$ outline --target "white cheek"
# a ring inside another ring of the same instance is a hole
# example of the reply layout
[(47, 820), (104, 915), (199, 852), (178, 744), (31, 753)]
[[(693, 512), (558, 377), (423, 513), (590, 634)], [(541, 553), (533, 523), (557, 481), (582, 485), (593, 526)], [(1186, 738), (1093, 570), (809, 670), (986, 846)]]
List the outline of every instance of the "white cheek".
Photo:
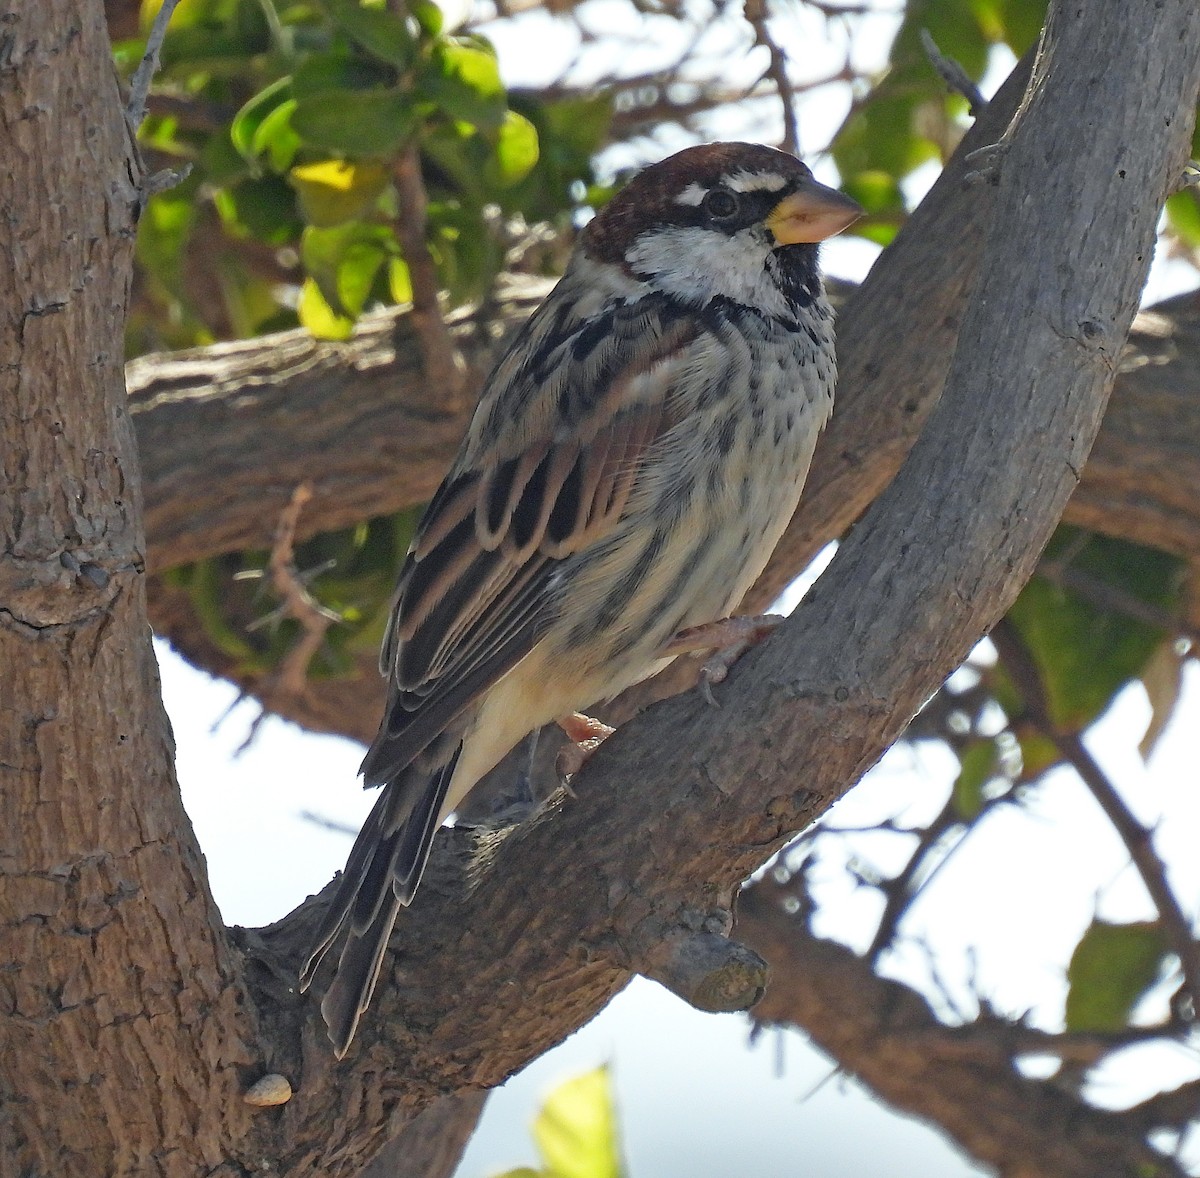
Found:
[(747, 229), (731, 236), (717, 231), (691, 227), (665, 229), (641, 235), (625, 255), (631, 269), (659, 289), (691, 302), (703, 303), (714, 297), (725, 297), (771, 314), (787, 314), (790, 309), (767, 269), (767, 260), (772, 248), (759, 229)]

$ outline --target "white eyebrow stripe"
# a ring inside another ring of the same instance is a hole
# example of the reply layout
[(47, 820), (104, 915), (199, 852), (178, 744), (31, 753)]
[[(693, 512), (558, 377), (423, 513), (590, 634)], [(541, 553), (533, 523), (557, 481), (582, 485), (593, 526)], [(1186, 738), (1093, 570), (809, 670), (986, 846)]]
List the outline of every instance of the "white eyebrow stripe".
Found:
[(776, 173), (762, 173), (741, 171), (728, 178), (724, 182), (725, 187), (735, 192), (742, 193), (761, 191), (772, 192), (778, 191), (787, 185), (787, 180), (782, 176)]
[(703, 201), (707, 193), (706, 188), (694, 181), (675, 198), (675, 203), (688, 206), (699, 206)]

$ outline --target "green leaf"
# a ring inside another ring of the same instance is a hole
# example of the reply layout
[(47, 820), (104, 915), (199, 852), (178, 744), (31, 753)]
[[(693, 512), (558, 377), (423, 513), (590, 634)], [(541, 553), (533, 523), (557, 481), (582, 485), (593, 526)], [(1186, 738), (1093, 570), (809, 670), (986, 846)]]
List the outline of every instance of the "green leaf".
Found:
[(1063, 760), (1057, 747), (1050, 738), (1037, 731), (1021, 732), (1019, 739), (1022, 763), (1021, 776), (1022, 780), (1033, 780)]
[(297, 310), (300, 322), (318, 339), (337, 340), (347, 340), (353, 334), (354, 320), (339, 314), (330, 307), (314, 279), (306, 278), (302, 287)]
[[(894, 64), (919, 62), (932, 72), (919, 37), (920, 29), (926, 29), (943, 55), (954, 60), (973, 78), (979, 79), (986, 68), (990, 44), (982, 21), (972, 5), (960, 0), (922, 0), (907, 6), (907, 15), (893, 45), (891, 59)], [(993, 9), (992, 32), (996, 32)]]
[[(169, 29), (174, 30), (228, 21), (236, 7), (236, 0), (179, 0), (170, 20)], [(143, 33), (148, 33), (162, 6), (163, 0), (142, 0), (139, 15), (139, 24)]]
[(352, 163), (342, 160), (327, 160), (295, 167), (290, 171), (290, 180), (299, 197), (302, 210), (310, 224), (320, 227), (334, 226), (356, 218), (371, 208), (387, 182), (387, 170), (377, 163), (371, 162)]
[(357, 317), (363, 309), (379, 272), (384, 264), (398, 249), (390, 228), (383, 226), (352, 222), (344, 225), (326, 229), (311, 227), (304, 231), (301, 246), (302, 261), (311, 278), (316, 282), (326, 303), (336, 314)]
[(547, 1099), (534, 1123), (533, 1134), (546, 1168), (554, 1178), (620, 1178), (622, 1171), (616, 1134), (616, 1125), (609, 1072), (605, 1066), (561, 1084)]
[(1046, 14), (1046, 0), (997, 0), (996, 7), (1003, 23), (1003, 39), (1018, 57), (1024, 54), (1038, 39)]
[(428, 38), (434, 38), (440, 34), (444, 26), (444, 17), (438, 5), (430, 0), (409, 0), (408, 7), (409, 12), (417, 22), (423, 34)]
[(261, 122), (251, 138), (251, 151), (255, 157), (266, 154), (273, 171), (284, 172), (290, 166), (301, 143), (300, 138), (291, 126), (291, 120), (296, 104), (294, 100), (290, 99), (275, 107)]
[(420, 87), (421, 93), (437, 104), (449, 117), (483, 128), (495, 130), (500, 127), (506, 112), (506, 92), (501, 80), (494, 50), (481, 37), (472, 39), (448, 39), (437, 44)]
[(1139, 676), (1167, 633), (1118, 609), (1101, 606), (1106, 591), (1170, 612), (1177, 596), (1182, 567), (1178, 559), (1166, 553), (1099, 536), (1088, 536), (1070, 528), (1060, 528), (1047, 549), (1044, 564), (1065, 554), (1070, 557), (1070, 570), (1092, 589), (1061, 587), (1039, 574), (1031, 580), (1008, 613), (1039, 671), (1052, 721), (1063, 730), (1077, 731), (1098, 718), (1121, 688)]
[(182, 270), (184, 250), (194, 225), (196, 209), (194, 193), (181, 194), (179, 189), (173, 189), (155, 196), (148, 202), (140, 223), (136, 244), (137, 261), (159, 281), (168, 292), (177, 297), (182, 297)]
[(389, 259), (388, 276), (389, 292), (392, 299), (396, 304), (407, 304), (412, 302), (413, 296), (411, 273), (405, 260), (398, 255)]
[(365, 49), (384, 61), (403, 69), (411, 62), (415, 49), (414, 40), (402, 18), (391, 13), (380, 3), (360, 3), (356, 0), (321, 0), (336, 24)]
[(214, 202), (225, 228), (233, 237), (254, 238), (273, 246), (288, 244), (298, 237), (303, 226), (297, 213), (295, 194), (282, 177), (270, 175), (256, 179), (248, 179), (214, 193)]
[(453, 303), (458, 304), (481, 295), (502, 265), (503, 253), (495, 235), (483, 219), (482, 203), (464, 198), (460, 201), (431, 201), (428, 207), (428, 243), (438, 267), (440, 283), (449, 293)]
[(387, 65), (339, 51), (312, 54), (297, 68), (292, 77), (292, 93), (298, 100), (326, 94), (332, 91), (365, 91), (394, 87), (398, 80), (397, 72)]
[(1170, 950), (1164, 934), (1156, 921), (1113, 925), (1096, 919), (1075, 948), (1067, 971), (1068, 989), (1065, 1020), (1067, 1031), (1115, 1032), (1124, 1029), (1135, 1005), (1154, 983)]
[(892, 70), (863, 105), (851, 114), (838, 132), (833, 145), (833, 156), (843, 177), (878, 170), (900, 179), (928, 160), (938, 156), (938, 146), (918, 129), (918, 115), (923, 105), (932, 102), (942, 103), (944, 99), (939, 90), (940, 81), (930, 76), (925, 65), (912, 65)]
[(328, 92), (299, 100), (291, 118), (292, 129), (308, 144), (321, 149), (357, 156), (386, 156), (397, 150), (414, 132), (415, 118), (410, 97), (398, 89), (357, 92)]
[(369, 297), (377, 275), (387, 259), (387, 253), (374, 242), (360, 240), (349, 244), (338, 267), (336, 279), (338, 299), (342, 308), (356, 318), (363, 310)]
[(990, 740), (980, 740), (970, 744), (961, 756), (961, 768), (953, 786), (952, 795), (956, 812), (964, 821), (971, 822), (980, 815), (987, 799), (983, 789), (996, 774), (997, 754), (995, 743)]
[(281, 107), (289, 103), (292, 97), (291, 79), (286, 77), (279, 79), (258, 93), (244, 104), (234, 117), (230, 130), (230, 139), (240, 154), (246, 159), (252, 161), (256, 160), (261, 150), (255, 148), (255, 138), (264, 121)]
[(1194, 190), (1185, 190), (1174, 194), (1167, 199), (1166, 207), (1168, 226), (1176, 234), (1189, 246), (1195, 249), (1200, 249), (1200, 200)]
[(539, 156), (539, 143), (537, 131), (533, 123), (517, 112), (508, 110), (498, 131), (494, 156), (489, 162), (487, 170), (489, 181), (502, 187), (510, 187), (525, 178), (537, 164)]
[(867, 216), (854, 223), (852, 233), (884, 246), (889, 245), (903, 223), (906, 211), (903, 192), (896, 177), (881, 169), (871, 169), (843, 177), (843, 186), (846, 192), (857, 200), (867, 212)]

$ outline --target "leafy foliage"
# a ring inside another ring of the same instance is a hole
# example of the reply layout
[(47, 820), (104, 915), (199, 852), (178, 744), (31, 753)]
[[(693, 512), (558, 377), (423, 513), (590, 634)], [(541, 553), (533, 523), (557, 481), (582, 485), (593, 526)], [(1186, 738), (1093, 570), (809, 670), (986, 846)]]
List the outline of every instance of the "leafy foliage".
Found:
[[(383, 636), (397, 569), (411, 539), (419, 512), (409, 511), (364, 522), (351, 529), (319, 535), (296, 546), (295, 563), (314, 598), (338, 615), (339, 621), (326, 632), (324, 644), (308, 670), (309, 678), (320, 680), (354, 673), (356, 653), (376, 650)], [(249, 549), (174, 569), (163, 575), (171, 587), (184, 590), (209, 637), (231, 663), (236, 675), (270, 674), (299, 637), (299, 623), (277, 614), (278, 604), (266, 571), (270, 553)]]
[[(379, 0), (182, 0), (163, 45), (163, 65), (142, 137), (148, 151), (193, 166), (186, 185), (151, 198), (138, 254), (141, 301), (130, 331), (130, 352), (197, 344), (304, 323), (314, 334), (343, 339), (365, 307), (412, 296), (395, 227), (401, 213), (392, 174), (402, 153), (418, 151), (428, 195), (426, 236), (444, 289), (453, 302), (482, 296), (504, 260), (505, 219), (518, 216), (566, 226), (592, 190), (592, 158), (607, 136), (608, 106), (602, 94), (584, 104), (527, 94), (511, 106), (492, 46), (478, 34), (446, 31), (439, 9), (427, 0), (411, 0), (401, 16)], [(128, 71), (141, 58), (141, 40), (116, 46), (118, 64)], [(143, 27), (148, 28), (161, 0), (144, 0)]]
[(966, 125), (967, 101), (951, 93), (930, 63), (919, 36), (927, 31), (942, 54), (958, 63), (975, 82), (982, 78), (994, 47), (1005, 46), (1019, 57), (1036, 41), (1045, 15), (1045, 0), (910, 0), (890, 51), (887, 71), (860, 103), (856, 103), (834, 140), (833, 154), (847, 191), (862, 203), (869, 215), (851, 229), (884, 246), (891, 241), (912, 206), (903, 182), (926, 162), (944, 163), (959, 142)]
[(1065, 1024), (1068, 1031), (1116, 1032), (1124, 1029), (1135, 1006), (1159, 976), (1168, 947), (1163, 931), (1157, 922), (1113, 924), (1097, 920), (1092, 923), (1074, 950), (1067, 973), (1069, 988), (1066, 1004)]

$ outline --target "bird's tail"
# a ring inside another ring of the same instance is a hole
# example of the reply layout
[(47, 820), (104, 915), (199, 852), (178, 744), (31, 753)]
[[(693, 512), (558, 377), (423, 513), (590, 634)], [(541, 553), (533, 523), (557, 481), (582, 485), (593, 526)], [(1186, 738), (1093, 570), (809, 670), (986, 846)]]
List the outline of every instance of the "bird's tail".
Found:
[(412, 766), (388, 784), (361, 829), (332, 902), (315, 938), (314, 946), (300, 974), (300, 991), (307, 990), (321, 961), (345, 927), (349, 934), (340, 956), (336, 973), (320, 1005), (338, 1059), (345, 1054), (354, 1036), (360, 1018), (369, 1005), (400, 906), (410, 903), (427, 863), (438, 819), (458, 758), (458, 751), (431, 775)]

